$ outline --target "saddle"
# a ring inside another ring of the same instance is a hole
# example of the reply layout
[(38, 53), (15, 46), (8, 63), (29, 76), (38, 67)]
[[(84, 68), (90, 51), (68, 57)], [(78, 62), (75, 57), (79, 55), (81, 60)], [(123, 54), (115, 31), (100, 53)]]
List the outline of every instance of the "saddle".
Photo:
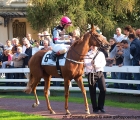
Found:
[(64, 55), (65, 54), (59, 54), (59, 56), (56, 52), (52, 51), (52, 53), (50, 55), (50, 59), (53, 59), (51, 60), (56, 61), (60, 59), (63, 59)]

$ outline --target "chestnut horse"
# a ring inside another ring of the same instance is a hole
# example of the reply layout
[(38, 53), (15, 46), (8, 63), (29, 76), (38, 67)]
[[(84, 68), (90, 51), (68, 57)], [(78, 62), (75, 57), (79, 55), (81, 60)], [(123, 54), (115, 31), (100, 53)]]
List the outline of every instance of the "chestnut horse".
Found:
[[(68, 109), (68, 105), (69, 89), (70, 82), (73, 78), (77, 83), (82, 92), (84, 99), (86, 114), (90, 114), (86, 93), (86, 91), (84, 87), (82, 76), (84, 72), (83, 60), (87, 53), (90, 47), (90, 46), (94, 45), (95, 46), (108, 46), (109, 44), (103, 36), (98, 34), (95, 30), (94, 28), (89, 32), (88, 32), (71, 46), (67, 54), (67, 58), (65, 64), (65, 66), (61, 66), (61, 69), (64, 80), (65, 98), (65, 106), (66, 114), (70, 114), (70, 113)], [(55, 114), (50, 105), (48, 96), (48, 92), (50, 85), (51, 76), (60, 77), (58, 74), (56, 67), (57, 66), (47, 66), (41, 65), (41, 62), (43, 57), (46, 52), (41, 50), (42, 51), (38, 51), (34, 56), (33, 55), (29, 62), (29, 66), (30, 72), (29, 81), (25, 90), (26, 93), (30, 93), (33, 92), (35, 96), (37, 102), (32, 105), (34, 106), (39, 104), (39, 101), (36, 92), (36, 87), (42, 78), (44, 78), (45, 83), (44, 92), (48, 109), (49, 110), (51, 114)]]

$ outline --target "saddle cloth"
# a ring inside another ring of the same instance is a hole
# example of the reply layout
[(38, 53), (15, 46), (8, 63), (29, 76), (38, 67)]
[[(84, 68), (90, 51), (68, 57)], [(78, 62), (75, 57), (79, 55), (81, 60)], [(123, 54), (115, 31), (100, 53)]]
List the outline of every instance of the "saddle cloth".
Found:
[[(48, 53), (47, 51), (43, 57), (41, 64), (42, 65), (56, 66), (56, 61), (54, 61), (50, 58), (50, 54), (51, 56), (52, 51), (48, 51)], [(66, 59), (65, 59), (67, 55), (67, 54), (66, 52), (62, 58), (59, 58), (59, 64), (60, 66), (64, 66), (65, 64)]]

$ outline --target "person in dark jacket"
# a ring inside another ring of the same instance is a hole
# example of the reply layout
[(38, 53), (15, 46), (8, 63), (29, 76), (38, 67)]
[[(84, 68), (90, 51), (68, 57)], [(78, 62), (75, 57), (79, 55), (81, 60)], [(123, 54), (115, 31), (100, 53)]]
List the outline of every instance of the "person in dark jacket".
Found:
[(31, 35), (31, 34), (28, 33), (26, 36), (26, 37), (29, 41), (32, 46), (34, 43), (34, 41)]
[(23, 63), (23, 67), (28, 67), (28, 63), (30, 59), (32, 56), (32, 48), (29, 42), (30, 41), (26, 41), (26, 45), (25, 43), (26, 48), (25, 52), (26, 56), (22, 57), (24, 58)]
[[(130, 53), (132, 56), (133, 57), (132, 62), (133, 66), (140, 66), (140, 40), (137, 39), (135, 35), (136, 34), (129, 34), (129, 36), (128, 37), (131, 43), (130, 46)], [(136, 80), (140, 80), (140, 73), (134, 73), (134, 79)], [(140, 84), (137, 84), (137, 89), (140, 90)]]

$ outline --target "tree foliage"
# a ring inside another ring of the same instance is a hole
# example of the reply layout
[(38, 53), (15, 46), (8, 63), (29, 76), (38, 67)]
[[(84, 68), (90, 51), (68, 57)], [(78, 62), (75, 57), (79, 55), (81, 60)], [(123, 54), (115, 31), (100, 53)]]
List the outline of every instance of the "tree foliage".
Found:
[(64, 15), (69, 16), (73, 23), (73, 30), (75, 28), (74, 27), (78, 27), (82, 30), (80, 31), (85, 31), (87, 28), (88, 24), (92, 25), (93, 24), (98, 25), (102, 30), (104, 34), (107, 34), (107, 32), (113, 30), (116, 26), (120, 26), (121, 27), (128, 24), (132, 24), (132, 26), (136, 27), (140, 27), (138, 23), (140, 19), (140, 1), (138, 0), (104, 0), (106, 1), (100, 0), (29, 0), (29, 5), (27, 8), (27, 18), (31, 25), (34, 30), (40, 31), (46, 29), (47, 27), (52, 28), (58, 24), (59, 24), (60, 18)]

